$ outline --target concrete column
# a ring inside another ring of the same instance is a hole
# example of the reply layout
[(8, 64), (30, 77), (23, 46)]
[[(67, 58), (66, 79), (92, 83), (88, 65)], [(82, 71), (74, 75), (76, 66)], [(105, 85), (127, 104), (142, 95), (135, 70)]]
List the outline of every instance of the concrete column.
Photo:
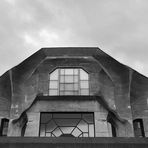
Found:
[(95, 133), (96, 137), (110, 137), (110, 129), (108, 125), (108, 123), (106, 119), (107, 119), (107, 113), (105, 112), (95, 112)]
[(11, 122), (13, 121), (12, 118), (9, 122), (8, 132), (7, 136), (10, 137), (20, 137), (21, 135), (21, 129), (18, 123), (14, 124)]
[(148, 118), (146, 118), (144, 119), (143, 120), (144, 131), (145, 133), (145, 137), (148, 137)]
[(28, 137), (35, 137), (33, 136), (38, 137), (39, 135), (39, 129), (40, 117), (40, 113), (30, 113), (26, 114), (28, 115), (28, 121), (25, 133), (25, 135), (23, 136)]

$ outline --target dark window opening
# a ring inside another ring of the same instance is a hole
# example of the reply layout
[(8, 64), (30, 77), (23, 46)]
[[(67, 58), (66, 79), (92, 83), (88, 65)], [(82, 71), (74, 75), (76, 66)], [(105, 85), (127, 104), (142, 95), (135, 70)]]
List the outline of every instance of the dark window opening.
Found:
[(74, 113), (70, 112), (72, 113), (41, 113), (40, 124), (40, 132), (39, 136), (42, 137), (94, 137), (95, 133), (94, 128), (94, 114), (92, 113)]
[(9, 120), (7, 119), (2, 119), (1, 122), (0, 135), (1, 136), (7, 136), (8, 128)]
[(114, 125), (112, 123), (111, 125), (112, 133), (112, 137), (116, 137), (116, 129)]
[(110, 123), (112, 132), (112, 137), (117, 137), (116, 132), (116, 124), (114, 120), (112, 118), (110, 114), (109, 114), (107, 118), (108, 123)]
[(135, 137), (145, 137), (144, 128), (142, 119), (135, 119), (133, 122), (134, 131)]

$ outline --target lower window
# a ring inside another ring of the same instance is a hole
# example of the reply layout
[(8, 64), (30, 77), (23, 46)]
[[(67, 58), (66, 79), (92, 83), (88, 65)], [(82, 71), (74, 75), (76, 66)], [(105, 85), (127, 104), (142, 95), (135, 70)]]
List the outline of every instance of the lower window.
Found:
[(92, 113), (41, 113), (40, 124), (40, 131), (39, 136), (42, 137), (94, 137), (94, 114)]
[(135, 135), (135, 137), (145, 137), (144, 128), (142, 119), (135, 119), (133, 122), (134, 131)]
[(4, 118), (4, 119), (1, 120), (1, 125), (0, 132), (0, 136), (7, 136), (8, 128), (9, 120)]

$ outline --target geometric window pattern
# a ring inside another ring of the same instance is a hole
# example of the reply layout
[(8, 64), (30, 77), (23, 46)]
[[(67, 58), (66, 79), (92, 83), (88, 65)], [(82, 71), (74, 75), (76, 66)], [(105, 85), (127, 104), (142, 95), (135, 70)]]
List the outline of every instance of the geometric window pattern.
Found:
[(50, 74), (49, 79), (49, 94), (50, 96), (59, 95), (89, 95), (89, 80), (88, 73), (83, 70), (84, 69), (76, 68), (59, 68), (61, 69), (57, 69)]
[(94, 137), (94, 118), (93, 113), (41, 113), (40, 128), (40, 137)]

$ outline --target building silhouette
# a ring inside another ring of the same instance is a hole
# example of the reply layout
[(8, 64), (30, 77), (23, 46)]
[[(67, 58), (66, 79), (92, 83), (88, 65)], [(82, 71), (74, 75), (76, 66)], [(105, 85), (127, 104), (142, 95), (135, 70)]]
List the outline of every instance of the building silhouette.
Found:
[[(0, 77), (0, 136), (1, 134), (0, 145), (4, 144), (3, 140), (8, 144), (17, 143), (16, 137), (21, 137), (21, 139), (26, 139), (22, 137), (29, 137), (28, 142), (31, 137), (39, 137), (40, 144), (43, 143), (55, 143), (52, 141), (59, 139), (72, 139), (75, 137), (79, 137), (78, 142), (80, 139), (95, 139), (87, 145), (95, 144), (99, 144), (99, 137), (110, 139), (107, 143), (112, 143), (111, 139), (119, 139), (119, 142), (128, 144), (132, 142), (134, 143), (136, 148), (138, 144), (134, 137), (144, 137), (139, 140), (141, 143), (140, 147), (147, 145), (147, 138), (143, 138), (148, 136), (148, 78), (142, 75), (131, 68), (118, 62), (98, 48), (92, 47), (64, 47), (62, 48), (43, 48), (38, 51), (18, 65), (9, 70)], [(130, 141), (121, 141), (127, 137), (129, 137)], [(85, 140), (81, 143), (87, 144)], [(92, 137), (90, 138), (80, 138), (82, 137)], [(15, 139), (12, 143), (11, 138)], [(115, 145), (117, 141), (113, 141)], [(36, 140), (35, 144), (39, 143)], [(26, 142), (25, 140), (20, 143)], [(74, 143), (78, 143), (75, 140)]]

